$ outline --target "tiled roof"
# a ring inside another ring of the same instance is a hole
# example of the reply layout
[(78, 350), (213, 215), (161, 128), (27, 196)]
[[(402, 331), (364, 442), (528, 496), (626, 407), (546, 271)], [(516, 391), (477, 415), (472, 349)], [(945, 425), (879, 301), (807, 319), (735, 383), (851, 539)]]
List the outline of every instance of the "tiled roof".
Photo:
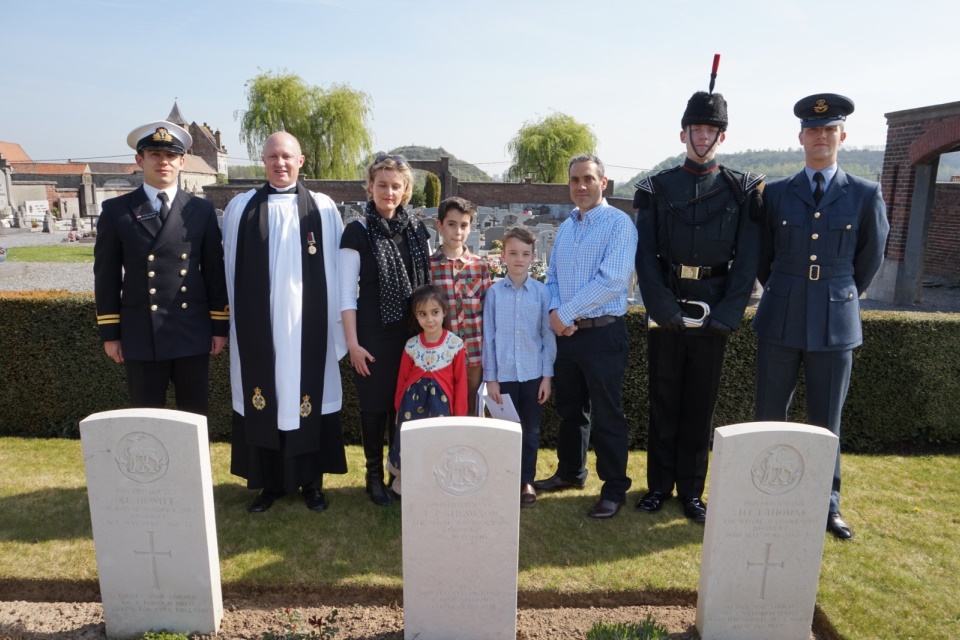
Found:
[(215, 175), (217, 171), (210, 167), (210, 165), (201, 157), (189, 153), (184, 156), (185, 160), (185, 164), (182, 172), (190, 173), (211, 174)]
[(112, 174), (129, 175), (141, 171), (139, 167), (136, 163), (120, 163), (98, 162), (93, 162), (87, 164), (92, 174)]
[(16, 163), (10, 163), (14, 170), (14, 174), (47, 175), (80, 175), (91, 172), (89, 166), (84, 163), (47, 163), (20, 162)]
[(32, 160), (29, 156), (18, 143), (6, 142), (0, 141), (0, 153), (8, 163), (21, 162), (32, 162)]

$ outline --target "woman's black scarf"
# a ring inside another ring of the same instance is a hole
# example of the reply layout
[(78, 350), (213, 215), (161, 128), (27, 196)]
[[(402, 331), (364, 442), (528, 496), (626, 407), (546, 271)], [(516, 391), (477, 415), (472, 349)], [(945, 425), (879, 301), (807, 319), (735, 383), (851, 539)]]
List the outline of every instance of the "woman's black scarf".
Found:
[[(379, 275), (381, 320), (384, 325), (401, 320), (408, 310), (409, 301), (415, 288), (429, 282), (429, 259), (426, 238), (420, 229), (420, 225), (402, 206), (397, 208), (393, 218), (385, 218), (377, 212), (374, 202), (369, 201), (365, 213), (367, 235), (377, 264)], [(412, 263), (412, 280), (408, 273), (402, 256), (397, 244), (401, 239), (405, 240)]]
[[(268, 184), (256, 192), (243, 211), (238, 230), (234, 291), (234, 317), (240, 354), (245, 426), (247, 444), (279, 450), (278, 410), (270, 300), (271, 290), (269, 259)], [(317, 449), (319, 442), (315, 437), (320, 425), (327, 343), (327, 286), (319, 209), (302, 181), (298, 186), (299, 235), (302, 258), (302, 321), (301, 350), (300, 429), (286, 433), (287, 447), (300, 453)]]

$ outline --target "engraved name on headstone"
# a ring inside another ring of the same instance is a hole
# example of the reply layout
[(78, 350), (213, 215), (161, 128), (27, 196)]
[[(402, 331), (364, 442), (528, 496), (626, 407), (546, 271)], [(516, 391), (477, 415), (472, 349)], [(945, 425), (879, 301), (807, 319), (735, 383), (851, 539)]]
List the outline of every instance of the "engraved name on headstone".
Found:
[(206, 418), (200, 415), (163, 409), (129, 409), (93, 414), (79, 424), (105, 623), (108, 636), (127, 637), (161, 629), (184, 633), (212, 633), (218, 631), (223, 613)]
[(722, 427), (715, 430), (708, 513), (704, 535), (696, 624), (702, 640), (806, 640), (810, 637), (838, 439), (824, 428), (781, 422), (765, 422)]
[(520, 424), (482, 418), (460, 417), (423, 419), (406, 423), (401, 432), (403, 459), (402, 543), (403, 547), (404, 635), (406, 640), (512, 640), (516, 639), (518, 549), (519, 541), (519, 482), (521, 439)]

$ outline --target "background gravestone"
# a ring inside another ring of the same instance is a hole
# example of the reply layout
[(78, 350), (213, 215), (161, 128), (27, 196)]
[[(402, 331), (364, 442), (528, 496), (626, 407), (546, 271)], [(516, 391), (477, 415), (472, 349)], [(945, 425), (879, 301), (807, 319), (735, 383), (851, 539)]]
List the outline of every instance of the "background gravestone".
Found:
[(485, 229), (484, 238), (485, 242), (484, 247), (488, 251), (493, 248), (493, 242), (496, 240), (503, 242), (505, 230), (503, 226), (496, 226)]
[(521, 431), (518, 423), (479, 418), (458, 417), (425, 419), (406, 422), (401, 432), (403, 500), (402, 509), (404, 640), (516, 640)]
[(218, 631), (223, 613), (206, 418), (195, 414), (163, 409), (129, 409), (93, 414), (79, 423), (102, 602), (107, 635), (127, 637), (161, 629), (184, 633), (212, 633)]
[(823, 428), (780, 422), (764, 422), (721, 427), (715, 430), (708, 510), (704, 537), (696, 619), (696, 625), (702, 640), (807, 640), (811, 632), (838, 438)]

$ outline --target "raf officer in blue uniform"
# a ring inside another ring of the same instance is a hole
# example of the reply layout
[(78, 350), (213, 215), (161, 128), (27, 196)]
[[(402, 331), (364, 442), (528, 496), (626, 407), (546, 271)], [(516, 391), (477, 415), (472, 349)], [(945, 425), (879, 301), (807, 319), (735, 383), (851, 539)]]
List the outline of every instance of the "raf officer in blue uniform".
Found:
[(706, 504), (702, 502), (714, 413), (728, 336), (739, 327), (755, 281), (760, 245), (759, 224), (763, 175), (732, 171), (718, 162), (714, 156), (724, 139), (728, 123), (727, 104), (722, 94), (700, 91), (691, 96), (681, 120), (680, 138), (687, 150), (683, 165), (643, 178), (637, 185), (636, 197), (638, 238), (636, 267), (639, 285), (648, 316), (649, 428), (647, 455), (647, 492), (641, 496), (636, 509), (657, 512), (676, 487), (685, 517), (702, 524), (706, 519)]
[(130, 402), (132, 407), (164, 407), (168, 382), (174, 382), (177, 409), (206, 415), (208, 406), (208, 356), (218, 354), (225, 345), (230, 328), (221, 234), (213, 205), (178, 188), (178, 176), (184, 165), (184, 154), (193, 142), (189, 132), (174, 124), (160, 120), (137, 128), (127, 138), (145, 178), (142, 186), (131, 192), (104, 202), (97, 226), (94, 268), (98, 331), (108, 357), (125, 366)]
[[(758, 276), (764, 290), (753, 324), (758, 337), (756, 419), (760, 421), (785, 421), (800, 369), (803, 365), (807, 392), (807, 421), (840, 436), (841, 412), (849, 386), (853, 350), (863, 342), (858, 299), (872, 281), (882, 263), (889, 226), (879, 184), (846, 173), (837, 165), (838, 149), (846, 137), (845, 120), (855, 107), (849, 98), (834, 94), (816, 94), (798, 101), (793, 110), (801, 122), (799, 140), (804, 149), (806, 168), (795, 176), (769, 183), (765, 191), (761, 259)], [(840, 457), (838, 450), (826, 529), (840, 539), (852, 539), (852, 531), (840, 515), (839, 498), (841, 484)]]

